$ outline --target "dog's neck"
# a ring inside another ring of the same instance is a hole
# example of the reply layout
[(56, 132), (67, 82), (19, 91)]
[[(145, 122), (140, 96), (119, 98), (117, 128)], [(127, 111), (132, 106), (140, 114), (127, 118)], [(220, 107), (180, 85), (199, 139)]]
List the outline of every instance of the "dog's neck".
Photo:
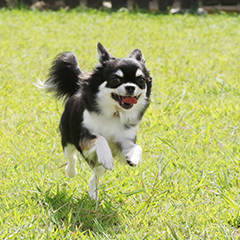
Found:
[(116, 110), (113, 115), (113, 116), (117, 117), (120, 117), (120, 112), (122, 112), (122, 109), (117, 105), (115, 105), (115, 110)]

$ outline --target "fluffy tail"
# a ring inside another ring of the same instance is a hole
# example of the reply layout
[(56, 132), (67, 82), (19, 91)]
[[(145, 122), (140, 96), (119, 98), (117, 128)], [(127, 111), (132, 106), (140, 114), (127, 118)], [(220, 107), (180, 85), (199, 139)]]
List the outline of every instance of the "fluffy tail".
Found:
[(50, 71), (48, 80), (45, 82), (44, 87), (49, 91), (55, 92), (55, 97), (58, 98), (64, 98), (65, 100), (72, 96), (79, 88), (80, 87), (79, 82), (80, 80), (79, 75), (82, 74), (82, 73), (78, 65), (78, 60), (75, 54), (71, 52), (63, 52), (58, 55), (53, 62)]

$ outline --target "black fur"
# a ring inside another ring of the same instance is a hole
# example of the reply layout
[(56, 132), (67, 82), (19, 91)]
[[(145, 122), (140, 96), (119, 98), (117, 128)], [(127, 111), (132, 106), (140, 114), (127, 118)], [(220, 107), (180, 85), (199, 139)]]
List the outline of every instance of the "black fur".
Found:
[(50, 91), (54, 91), (55, 93), (55, 97), (58, 98), (62, 98), (62, 97), (67, 99), (71, 97), (79, 88), (79, 77), (82, 73), (78, 65), (78, 61), (76, 56), (74, 53), (70, 52), (66, 52), (59, 54), (54, 61), (53, 61), (48, 80), (47, 80), (46, 84), (48, 87), (47, 89)]

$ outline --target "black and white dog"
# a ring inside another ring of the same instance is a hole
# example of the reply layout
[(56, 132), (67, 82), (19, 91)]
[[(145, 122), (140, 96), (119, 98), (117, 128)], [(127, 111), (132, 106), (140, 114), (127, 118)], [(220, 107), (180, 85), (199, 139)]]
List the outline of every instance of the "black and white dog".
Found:
[(93, 175), (90, 181), (90, 197), (97, 200), (98, 194), (97, 190), (99, 179), (106, 171), (106, 169), (112, 169), (114, 163), (113, 156), (117, 155), (120, 161), (127, 163), (131, 166), (135, 166), (140, 162), (142, 153), (142, 148), (136, 144), (136, 137), (139, 124), (145, 111), (150, 103), (150, 96), (152, 84), (152, 80), (146, 67), (144, 58), (140, 50), (136, 49), (131, 53), (129, 58), (116, 58), (109, 54), (102, 44), (98, 43), (99, 64), (91, 74), (87, 75), (82, 72), (79, 67), (77, 58), (73, 52), (66, 52), (59, 54), (53, 62), (48, 79), (44, 85), (47, 90), (54, 91), (57, 98), (65, 98), (66, 102), (65, 109), (61, 117), (60, 128), (64, 153), (68, 161), (66, 169), (67, 176), (71, 178), (76, 176), (77, 172), (76, 166), (77, 156), (77, 150), (79, 151), (93, 170)]

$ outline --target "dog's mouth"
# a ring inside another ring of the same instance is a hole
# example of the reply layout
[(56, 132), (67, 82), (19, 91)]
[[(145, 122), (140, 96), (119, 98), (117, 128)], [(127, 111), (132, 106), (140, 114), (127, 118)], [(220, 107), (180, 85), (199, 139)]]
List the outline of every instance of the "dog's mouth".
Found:
[(139, 98), (141, 94), (137, 96), (124, 96), (118, 95), (114, 93), (111, 94), (111, 95), (114, 100), (117, 101), (120, 106), (125, 109), (129, 109), (133, 107), (134, 104), (137, 104)]

